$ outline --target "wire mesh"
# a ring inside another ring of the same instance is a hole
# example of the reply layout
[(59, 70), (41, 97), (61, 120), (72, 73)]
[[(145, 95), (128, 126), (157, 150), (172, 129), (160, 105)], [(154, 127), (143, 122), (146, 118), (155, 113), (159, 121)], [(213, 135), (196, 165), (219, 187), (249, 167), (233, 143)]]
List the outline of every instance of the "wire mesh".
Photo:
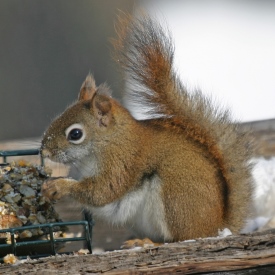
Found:
[[(42, 246), (42, 251), (46, 251), (47, 253), (40, 252), (29, 255), (27, 257), (33, 258), (46, 257), (44, 256), (55, 255), (57, 251), (56, 247), (58, 243), (74, 242), (81, 241), (85, 243), (87, 249), (92, 253), (92, 229), (94, 224), (93, 220), (89, 214), (89, 219), (87, 220), (67, 222), (60, 222), (23, 226), (21, 227), (4, 229), (0, 230), (0, 234), (6, 235), (10, 234), (10, 243), (0, 244), (0, 251), (5, 251), (6, 254), (14, 254), (16, 257), (20, 248), (27, 248), (31, 246), (33, 251)], [(30, 230), (32, 229), (41, 229), (47, 232), (47, 239), (26, 240), (22, 240), (19, 242), (16, 241), (16, 235), (21, 232), (25, 230)], [(83, 235), (79, 237), (69, 237), (71, 238), (64, 237), (60, 238), (56, 238), (55, 235), (56, 228), (66, 227), (64, 226), (82, 226), (83, 230)], [(2, 157), (3, 163), (0, 165), (7, 165), (7, 157), (18, 156), (22, 156), (39, 155), (40, 153), (39, 149), (30, 149), (26, 150), (18, 150), (0, 151), (0, 157)], [(44, 160), (42, 156), (40, 156), (41, 163), (42, 167), (44, 164)], [(26, 258), (27, 256), (23, 256), (19, 256), (19, 258)], [(72, 253), (73, 252), (68, 252), (65, 254)], [(4, 260), (1, 257), (0, 260)]]

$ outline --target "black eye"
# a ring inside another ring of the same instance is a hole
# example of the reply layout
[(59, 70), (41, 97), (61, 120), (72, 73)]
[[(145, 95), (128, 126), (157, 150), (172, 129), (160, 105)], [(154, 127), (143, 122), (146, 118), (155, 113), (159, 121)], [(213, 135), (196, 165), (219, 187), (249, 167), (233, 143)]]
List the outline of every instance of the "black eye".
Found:
[(72, 141), (76, 141), (82, 138), (83, 134), (83, 131), (80, 129), (73, 129), (69, 132), (68, 137), (68, 139)]
[(71, 143), (74, 144), (80, 144), (84, 141), (86, 136), (86, 132), (84, 127), (82, 124), (77, 123), (70, 125), (65, 131), (65, 135), (67, 140)]

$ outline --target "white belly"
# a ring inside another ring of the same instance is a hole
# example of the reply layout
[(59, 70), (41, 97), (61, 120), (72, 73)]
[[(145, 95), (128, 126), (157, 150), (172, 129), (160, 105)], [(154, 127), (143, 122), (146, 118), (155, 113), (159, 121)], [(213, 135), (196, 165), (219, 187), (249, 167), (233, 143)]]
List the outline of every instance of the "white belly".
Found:
[(172, 238), (167, 226), (165, 219), (164, 207), (161, 196), (161, 182), (158, 176), (155, 175), (149, 179), (144, 180), (142, 186), (138, 189), (129, 193), (119, 200), (101, 207), (94, 207), (90, 208), (94, 215), (113, 224), (125, 226), (134, 231), (137, 235), (137, 237), (142, 238), (147, 237), (156, 242), (162, 242), (171, 240)]

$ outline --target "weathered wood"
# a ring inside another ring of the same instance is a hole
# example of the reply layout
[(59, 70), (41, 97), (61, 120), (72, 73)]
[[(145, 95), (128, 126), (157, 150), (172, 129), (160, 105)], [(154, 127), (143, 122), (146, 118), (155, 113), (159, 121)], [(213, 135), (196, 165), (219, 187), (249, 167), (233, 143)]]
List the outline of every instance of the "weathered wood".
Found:
[(170, 273), (189, 274), (194, 274), (204, 272), (243, 270), (248, 268), (275, 265), (275, 230), (270, 230), (246, 235), (232, 236), (225, 238), (219, 238), (201, 239), (194, 241), (167, 244), (157, 247), (145, 249), (123, 250), (119, 251), (107, 252), (97, 255), (61, 255), (35, 260), (29, 260), (14, 266), (10, 266), (3, 264), (0, 267), (0, 274), (87, 274), (100, 273), (123, 274), (166, 274)]

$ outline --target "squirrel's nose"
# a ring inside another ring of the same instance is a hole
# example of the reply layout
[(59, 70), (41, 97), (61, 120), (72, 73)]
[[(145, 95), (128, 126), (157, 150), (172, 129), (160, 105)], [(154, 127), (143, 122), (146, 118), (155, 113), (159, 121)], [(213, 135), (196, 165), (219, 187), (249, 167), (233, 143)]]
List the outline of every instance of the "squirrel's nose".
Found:
[(40, 152), (42, 157), (46, 158), (50, 158), (52, 154), (51, 154), (49, 150), (45, 149), (41, 149), (41, 151)]

